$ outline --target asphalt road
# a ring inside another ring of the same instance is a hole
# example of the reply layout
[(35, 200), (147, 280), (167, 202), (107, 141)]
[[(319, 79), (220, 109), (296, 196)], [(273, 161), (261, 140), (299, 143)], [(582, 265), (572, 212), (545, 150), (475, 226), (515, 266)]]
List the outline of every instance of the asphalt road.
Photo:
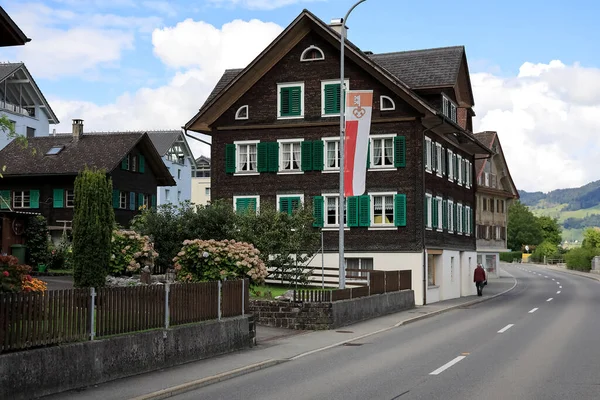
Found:
[(516, 288), (507, 294), (486, 302), (452, 311), (380, 334), (346, 346), (341, 346), (174, 397), (179, 400), (190, 399), (388, 399), (501, 400), (508, 399), (600, 399), (600, 315), (596, 306), (600, 303), (600, 282), (585, 278), (522, 265), (505, 268), (519, 280)]

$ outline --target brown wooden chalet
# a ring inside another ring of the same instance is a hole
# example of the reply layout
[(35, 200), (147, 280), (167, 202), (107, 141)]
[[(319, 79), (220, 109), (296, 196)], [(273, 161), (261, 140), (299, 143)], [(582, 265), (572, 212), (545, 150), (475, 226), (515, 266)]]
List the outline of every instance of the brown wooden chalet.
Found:
[[(345, 85), (351, 90), (374, 90), (374, 100), (365, 195), (347, 199), (345, 245), (347, 268), (372, 269), (411, 269), (417, 304), (471, 294), (468, 275), (475, 266), (476, 244), (473, 232), (475, 200), (474, 169), (475, 157), (488, 157), (491, 151), (471, 133), (474, 102), (465, 50), (462, 46), (379, 54), (363, 51), (346, 40)], [(281, 212), (290, 212), (301, 202), (313, 208), (315, 224), (324, 234), (327, 266), (337, 266), (338, 248), (339, 138), (340, 26), (329, 26), (305, 9), (266, 49), (245, 68), (226, 70), (198, 113), (185, 125), (185, 129), (212, 135), (211, 180), (212, 199), (229, 199), (236, 209), (258, 208), (265, 203), (275, 204)]]
[(59, 235), (71, 228), (74, 203), (74, 181), (78, 173), (88, 167), (106, 171), (113, 181), (113, 205), (117, 224), (127, 226), (142, 206), (151, 207), (156, 206), (157, 186), (174, 186), (175, 182), (154, 146), (147, 133), (83, 134), (83, 120), (73, 120), (73, 135), (63, 135), (29, 138), (27, 148), (14, 141), (0, 151), (0, 164), (5, 166), (0, 183), (0, 215), (2, 219), (2, 252), (9, 253), (10, 245), (23, 242), (23, 227), (28, 215), (40, 214), (46, 217), (50, 230)]

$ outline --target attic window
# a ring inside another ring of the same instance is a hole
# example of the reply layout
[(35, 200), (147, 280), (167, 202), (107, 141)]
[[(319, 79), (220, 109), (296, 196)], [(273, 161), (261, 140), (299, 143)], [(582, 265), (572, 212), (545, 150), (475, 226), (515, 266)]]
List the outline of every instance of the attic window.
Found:
[(47, 155), (56, 155), (65, 147), (63, 146), (53, 146), (51, 149), (50, 148), (46, 154)]
[(247, 120), (249, 116), (248, 115), (248, 105), (243, 105), (245, 106), (241, 106), (236, 112), (235, 117), (236, 120)]
[(380, 110), (383, 111), (388, 111), (395, 110), (395, 103), (390, 97), (383, 95), (381, 96), (380, 97)]
[(455, 103), (454, 102), (444, 95), (442, 95), (442, 110), (443, 114), (451, 120), (456, 123), (457, 121), (457, 113), (456, 111), (457, 107)]
[(311, 45), (302, 52), (300, 61), (309, 61), (324, 60), (324, 54), (321, 49), (313, 45)]

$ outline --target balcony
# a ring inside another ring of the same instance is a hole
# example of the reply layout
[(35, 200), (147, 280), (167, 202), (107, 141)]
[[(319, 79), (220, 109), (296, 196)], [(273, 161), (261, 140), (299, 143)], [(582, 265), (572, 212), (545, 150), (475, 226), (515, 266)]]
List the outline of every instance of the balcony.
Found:
[(479, 186), (493, 188), (498, 188), (498, 179), (496, 174), (494, 174), (485, 172), (480, 176), (479, 175), (477, 183)]
[(8, 102), (2, 101), (0, 101), (0, 109), (8, 111), (14, 113), (19, 114), (30, 117), (35, 117), (35, 108), (31, 107), (27, 107), (27, 108), (16, 105)]

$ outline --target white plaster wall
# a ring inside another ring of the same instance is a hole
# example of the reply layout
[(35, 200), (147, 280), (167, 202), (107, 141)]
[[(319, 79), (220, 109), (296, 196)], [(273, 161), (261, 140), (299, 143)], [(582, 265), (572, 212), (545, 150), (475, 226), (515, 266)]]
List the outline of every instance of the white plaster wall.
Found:
[[(35, 117), (28, 116), (18, 113), (11, 112), (0, 108), (0, 115), (6, 116), (10, 120), (15, 121), (15, 130), (17, 134), (26, 136), (27, 132), (27, 127), (35, 128), (35, 137), (48, 136), (50, 131), (48, 118), (43, 110), (38, 106), (36, 106)], [(8, 139), (5, 134), (0, 134), (0, 149), (4, 148), (11, 140)]]
[[(440, 287), (438, 286), (429, 286), (427, 290), (427, 296), (426, 301), (427, 299), (427, 304), (435, 303), (440, 301)], [(422, 302), (421, 300), (421, 304), (422, 306)]]
[(473, 281), (473, 274), (477, 264), (477, 252), (461, 252), (461, 258), (460, 263), (462, 271), (461, 296), (465, 296), (476, 295), (477, 293), (475, 285)]
[(191, 201), (192, 203), (200, 205), (207, 205), (210, 201), (210, 193), (208, 196), (206, 193), (206, 189), (211, 187), (210, 177), (199, 177), (197, 178), (192, 178)]
[[(191, 201), (192, 193), (191, 161), (186, 157), (183, 165), (169, 161), (165, 156), (161, 158), (165, 164), (169, 169), (176, 183), (176, 186), (163, 186), (157, 188), (157, 204), (161, 205), (169, 203), (177, 204), (186, 201)], [(166, 190), (169, 190), (169, 199), (166, 199)], [(180, 196), (178, 202), (178, 192), (181, 192)], [(181, 171), (179, 179), (179, 170)]]
[[(446, 300), (460, 297), (461, 293), (461, 282), (460, 253), (459, 251), (444, 250), (442, 254), (442, 270), (439, 276), (442, 278), (440, 282), (440, 300)], [(454, 268), (451, 267), (451, 261), (454, 257)], [(431, 301), (427, 300), (429, 304)]]

